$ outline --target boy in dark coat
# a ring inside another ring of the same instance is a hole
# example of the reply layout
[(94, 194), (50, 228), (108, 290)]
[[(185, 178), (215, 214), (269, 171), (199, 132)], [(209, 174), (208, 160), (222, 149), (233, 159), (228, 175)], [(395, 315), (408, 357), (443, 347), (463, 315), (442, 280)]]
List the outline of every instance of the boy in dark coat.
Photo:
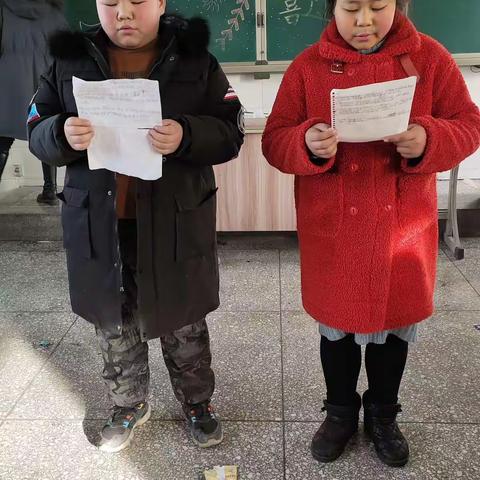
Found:
[[(105, 363), (103, 375), (114, 405), (113, 415), (102, 430), (101, 450), (114, 452), (124, 448), (131, 442), (133, 429), (148, 420), (151, 411), (147, 401), (149, 377), (147, 340), (160, 337), (165, 361), (169, 371), (175, 395), (182, 405), (194, 440), (201, 448), (219, 444), (223, 437), (220, 423), (210, 404), (214, 383), (208, 333), (205, 316), (219, 306), (219, 280), (216, 241), (216, 188), (212, 165), (223, 163), (237, 156), (243, 140), (241, 127), (242, 109), (217, 61), (207, 50), (209, 38), (208, 26), (200, 19), (188, 21), (165, 15), (165, 0), (148, 0), (139, 3), (128, 0), (96, 0), (101, 27), (93, 34), (64, 34), (52, 39), (52, 51), (56, 60), (51, 70), (43, 79), (31, 106), (29, 125), (31, 151), (43, 161), (56, 166), (67, 165), (65, 188), (59, 196), (63, 203), (62, 217), (73, 311), (95, 325)], [(105, 170), (88, 170), (87, 151), (96, 130), (87, 120), (78, 118), (72, 91), (72, 75), (91, 82), (113, 78), (148, 78), (159, 82), (164, 120), (149, 131), (148, 140), (155, 151), (164, 156), (163, 177), (155, 181), (146, 181), (121, 175)]]

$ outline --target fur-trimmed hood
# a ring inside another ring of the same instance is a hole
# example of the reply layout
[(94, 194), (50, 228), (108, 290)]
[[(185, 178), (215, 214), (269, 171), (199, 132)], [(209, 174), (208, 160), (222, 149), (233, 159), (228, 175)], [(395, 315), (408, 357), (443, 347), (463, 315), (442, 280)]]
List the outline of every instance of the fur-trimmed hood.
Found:
[[(208, 50), (208, 46), (210, 41), (210, 30), (207, 21), (198, 17), (188, 19), (175, 15), (163, 15), (161, 19), (159, 27), (159, 41), (163, 42), (173, 36), (177, 39), (179, 53), (186, 56), (193, 56), (204, 53)], [(49, 43), (51, 55), (55, 58), (60, 59), (77, 59), (88, 54), (88, 42), (106, 35), (99, 24), (85, 32), (60, 31), (51, 36)]]

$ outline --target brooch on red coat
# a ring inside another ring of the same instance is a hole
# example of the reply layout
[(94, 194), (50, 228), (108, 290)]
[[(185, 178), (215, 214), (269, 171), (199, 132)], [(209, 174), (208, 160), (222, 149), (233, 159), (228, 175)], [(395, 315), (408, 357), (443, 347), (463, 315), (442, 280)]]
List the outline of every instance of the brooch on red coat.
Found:
[(344, 63), (340, 61), (334, 60), (331, 66), (331, 72), (337, 74), (343, 74), (344, 72)]

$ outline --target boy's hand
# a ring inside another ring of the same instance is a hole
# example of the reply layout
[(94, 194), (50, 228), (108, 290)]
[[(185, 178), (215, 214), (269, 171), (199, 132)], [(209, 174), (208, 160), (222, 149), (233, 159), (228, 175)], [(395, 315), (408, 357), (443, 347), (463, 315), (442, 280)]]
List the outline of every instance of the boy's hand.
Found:
[(168, 155), (174, 153), (179, 147), (183, 138), (183, 128), (181, 124), (171, 119), (165, 119), (161, 125), (156, 126), (149, 131), (148, 137), (151, 144), (155, 151), (163, 155)]
[(401, 134), (385, 138), (383, 141), (393, 143), (397, 146), (397, 152), (402, 155), (402, 157), (409, 159), (420, 158), (424, 153), (426, 148), (427, 138), (427, 133), (424, 127), (416, 124), (410, 124), (407, 131)]
[(65, 136), (70, 146), (77, 151), (82, 151), (88, 149), (94, 136), (94, 130), (90, 122), (87, 120), (76, 117), (69, 117), (66, 121), (64, 127)]
[(320, 123), (311, 127), (305, 134), (305, 141), (307, 146), (311, 153), (317, 157), (325, 159), (329, 159), (337, 153), (338, 139), (337, 132), (327, 124)]

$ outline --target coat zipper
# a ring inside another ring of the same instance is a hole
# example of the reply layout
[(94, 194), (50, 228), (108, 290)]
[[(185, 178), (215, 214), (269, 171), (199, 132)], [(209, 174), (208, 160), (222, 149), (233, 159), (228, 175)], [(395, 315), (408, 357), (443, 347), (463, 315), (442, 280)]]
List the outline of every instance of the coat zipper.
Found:
[[(101, 72), (107, 81), (111, 76), (110, 68), (103, 55), (94, 42), (88, 39), (89, 44), (92, 50), (91, 55), (94, 60), (97, 64)], [(160, 57), (153, 65), (148, 73), (147, 78), (150, 79), (155, 71), (164, 61), (167, 55), (169, 55), (172, 46), (176, 38), (172, 38)], [(124, 293), (123, 276), (123, 263), (121, 259), (120, 244), (118, 232), (118, 220), (114, 227), (117, 240), (117, 250), (118, 262), (120, 266), (120, 292)], [(142, 338), (146, 339), (147, 337), (146, 333), (139, 324)], [(114, 202), (114, 209), (116, 214), (117, 195), (115, 193)], [(118, 329), (121, 333), (122, 326), (118, 325)], [(115, 181), (117, 176), (115, 172)]]
[[(97, 64), (101, 72), (107, 81), (112, 76), (108, 64), (105, 59), (103, 55), (94, 42), (88, 39), (89, 44), (93, 51), (91, 54), (92, 57)], [(123, 274), (123, 270), (124, 266), (121, 258), (119, 234), (118, 231), (118, 219), (114, 224), (114, 229), (116, 240), (117, 260), (115, 263), (119, 269), (120, 273), (119, 290), (122, 295), (124, 293)], [(113, 207), (116, 216), (117, 208), (117, 196), (115, 188), (114, 204)], [(118, 325), (118, 331), (121, 332), (123, 327), (123, 321), (122, 324)], [(115, 185), (117, 179), (117, 175), (114, 171)]]

